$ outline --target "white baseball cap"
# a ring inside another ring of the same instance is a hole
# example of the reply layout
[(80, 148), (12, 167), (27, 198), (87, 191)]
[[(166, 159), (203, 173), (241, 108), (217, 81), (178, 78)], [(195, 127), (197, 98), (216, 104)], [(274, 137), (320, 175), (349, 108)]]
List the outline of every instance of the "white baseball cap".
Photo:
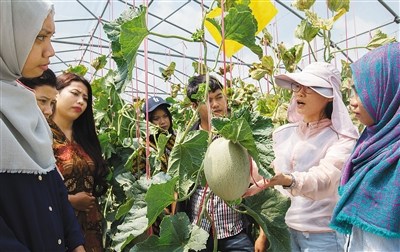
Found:
[(328, 63), (324, 62), (314, 62), (304, 68), (302, 72), (296, 73), (291, 73), (283, 74), (275, 76), (275, 80), (276, 84), (282, 87), (287, 89), (291, 89), (291, 84), (297, 83), (311, 88), (316, 92), (321, 95), (328, 98), (334, 98), (333, 90), (339, 87), (341, 82), (341, 76), (339, 71), (332, 65)]

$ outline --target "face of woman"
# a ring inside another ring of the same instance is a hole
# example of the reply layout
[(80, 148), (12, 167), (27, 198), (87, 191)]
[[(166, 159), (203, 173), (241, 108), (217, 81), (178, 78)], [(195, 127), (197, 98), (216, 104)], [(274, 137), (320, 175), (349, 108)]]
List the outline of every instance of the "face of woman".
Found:
[(350, 105), (352, 109), (352, 111), (355, 115), (356, 118), (363, 124), (367, 126), (371, 126), (371, 125), (375, 124), (374, 120), (365, 109), (357, 93), (353, 90), (353, 93), (350, 99)]
[(88, 90), (86, 86), (82, 82), (78, 81), (72, 81), (71, 84), (60, 90), (59, 94), (57, 98), (56, 111), (57, 116), (65, 119), (70, 121), (74, 121), (85, 111), (87, 107), (88, 97)]
[(38, 105), (45, 117), (48, 118), (52, 115), (54, 106), (56, 102), (56, 97), (58, 93), (57, 89), (51, 86), (47, 85), (42, 85), (44, 86), (39, 86), (35, 87), (35, 94), (37, 102)]
[(171, 124), (170, 120), (167, 113), (163, 110), (160, 108), (158, 108), (154, 110), (151, 122), (166, 131), (170, 128)]
[(295, 100), (297, 104), (296, 109), (299, 114), (303, 116), (303, 122), (312, 122), (320, 120), (325, 117), (324, 112), (325, 108), (330, 101), (332, 101), (332, 98), (327, 98), (322, 96), (310, 88), (297, 84), (301, 87), (299, 91), (294, 93)]
[(32, 78), (40, 76), (44, 71), (48, 69), (48, 66), (50, 62), (50, 57), (54, 56), (55, 54), (54, 50), (51, 44), (51, 38), (55, 31), (55, 27), (52, 13), (47, 16), (44, 22), (41, 30), (37, 36), (30, 52), (24, 66), (22, 70), (22, 76), (28, 78)]

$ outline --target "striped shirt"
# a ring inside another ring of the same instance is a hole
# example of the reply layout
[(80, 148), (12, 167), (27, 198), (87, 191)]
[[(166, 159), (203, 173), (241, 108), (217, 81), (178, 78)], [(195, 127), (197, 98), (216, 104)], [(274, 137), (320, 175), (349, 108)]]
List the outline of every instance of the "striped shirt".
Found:
[[(229, 207), (222, 199), (215, 195), (211, 192), (212, 193), (207, 203), (207, 211), (210, 216), (211, 220), (213, 220), (215, 225), (217, 235), (217, 239), (221, 239), (233, 236), (241, 232), (244, 227), (242, 218), (241, 214), (234, 210)], [(192, 212), (191, 211), (192, 216), (191, 217), (192, 223), (196, 225), (200, 214), (203, 203), (206, 199), (208, 194), (210, 193), (210, 189), (207, 190), (207, 195), (204, 195), (206, 188), (199, 186), (193, 194), (190, 201)], [(211, 224), (205, 216), (203, 216), (200, 221), (199, 226), (203, 229), (208, 232), (212, 235)]]

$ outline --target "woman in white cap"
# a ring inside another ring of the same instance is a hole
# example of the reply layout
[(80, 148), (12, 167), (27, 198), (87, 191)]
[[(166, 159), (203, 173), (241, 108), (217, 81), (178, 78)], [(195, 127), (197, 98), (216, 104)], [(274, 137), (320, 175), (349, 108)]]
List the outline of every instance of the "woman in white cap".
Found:
[[(291, 198), (291, 204), (285, 219), (290, 231), (292, 251), (343, 251), (344, 237), (331, 229), (329, 225), (333, 209), (338, 199), (337, 191), (343, 165), (348, 158), (358, 137), (358, 133), (341, 98), (340, 88), (340, 72), (330, 64), (322, 62), (316, 62), (309, 65), (300, 73), (291, 73), (275, 76), (276, 84), (293, 91), (293, 95), (288, 113), (289, 124), (279, 127), (273, 134), (275, 158), (272, 164), (276, 173), (265, 185), (265, 187), (275, 186), (285, 195)], [(267, 238), (264, 234), (256, 243), (263, 244)]]
[(55, 30), (53, 18), (53, 5), (45, 1), (22, 1), (0, 0), (0, 127), (0, 251), (31, 251), (35, 252), (52, 251), (84, 251), (83, 245), (83, 238), (76, 218), (67, 197), (67, 192), (61, 177), (56, 168), (52, 147), (51, 131), (44, 116), (37, 105), (33, 91), (16, 80), (21, 77), (32, 78), (40, 76), (47, 69), (50, 58), (55, 55), (51, 43), (51, 37)]

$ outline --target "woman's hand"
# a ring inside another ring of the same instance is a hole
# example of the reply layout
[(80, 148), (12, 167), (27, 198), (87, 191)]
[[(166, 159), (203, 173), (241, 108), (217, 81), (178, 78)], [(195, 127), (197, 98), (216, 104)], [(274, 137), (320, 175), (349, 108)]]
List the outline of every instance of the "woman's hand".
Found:
[(68, 198), (73, 208), (79, 211), (83, 211), (87, 212), (91, 210), (95, 205), (96, 203), (96, 198), (90, 193), (84, 192), (80, 192), (74, 195), (69, 195)]
[(247, 197), (252, 196), (267, 188), (272, 187), (276, 185), (290, 186), (292, 183), (292, 176), (285, 174), (282, 173), (278, 173), (270, 179), (263, 179), (258, 181), (248, 188), (243, 197)]

